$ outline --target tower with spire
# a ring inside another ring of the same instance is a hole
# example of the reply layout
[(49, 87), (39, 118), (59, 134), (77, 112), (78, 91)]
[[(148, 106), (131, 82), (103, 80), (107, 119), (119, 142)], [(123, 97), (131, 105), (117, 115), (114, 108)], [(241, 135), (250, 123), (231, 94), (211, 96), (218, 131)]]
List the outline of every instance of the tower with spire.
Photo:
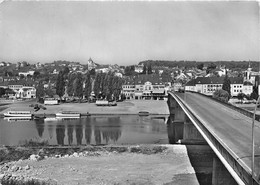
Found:
[(251, 82), (251, 72), (252, 74), (251, 62), (249, 61), (248, 69), (245, 71), (245, 75), (244, 80), (245, 81)]
[(89, 71), (95, 68), (96, 66), (96, 65), (91, 58), (92, 57), (90, 57), (87, 64), (88, 65), (88, 69)]

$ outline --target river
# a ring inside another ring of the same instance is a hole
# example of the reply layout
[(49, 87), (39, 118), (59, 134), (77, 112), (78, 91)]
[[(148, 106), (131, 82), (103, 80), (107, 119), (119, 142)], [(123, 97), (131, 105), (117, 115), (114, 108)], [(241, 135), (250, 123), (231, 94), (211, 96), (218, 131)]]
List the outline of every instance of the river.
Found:
[(26, 120), (0, 119), (0, 145), (14, 146), (19, 145), (25, 145), (29, 143), (44, 143), (50, 145), (85, 145), (90, 144), (95, 145), (118, 144), (168, 144), (169, 142), (167, 132), (167, 127), (166, 123), (168, 119), (168, 116), (149, 116), (127, 115), (112, 115), (110, 116), (93, 116), (77, 119), (64, 119), (50, 118)]

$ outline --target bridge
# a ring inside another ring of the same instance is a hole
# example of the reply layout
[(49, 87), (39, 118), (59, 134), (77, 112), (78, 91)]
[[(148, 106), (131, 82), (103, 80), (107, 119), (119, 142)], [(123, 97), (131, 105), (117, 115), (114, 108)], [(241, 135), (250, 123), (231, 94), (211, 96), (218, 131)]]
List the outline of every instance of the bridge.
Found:
[[(203, 144), (207, 143), (217, 156), (213, 161), (212, 184), (215, 185), (231, 185), (235, 184), (248, 185), (258, 185), (260, 181), (260, 122), (254, 121), (255, 125), (254, 130), (255, 145), (254, 146), (254, 157), (252, 157), (252, 113), (248, 113), (247, 111), (241, 111), (226, 104), (217, 101), (198, 93), (187, 92), (183, 93), (176, 93), (170, 92), (168, 96), (168, 104), (171, 115), (174, 115), (172, 120), (168, 121), (168, 124), (172, 124), (176, 127), (180, 124), (184, 124), (184, 133), (180, 136), (178, 136), (179, 133), (173, 130), (176, 139), (173, 142), (188, 144)], [(254, 163), (251, 162), (253, 158)]]

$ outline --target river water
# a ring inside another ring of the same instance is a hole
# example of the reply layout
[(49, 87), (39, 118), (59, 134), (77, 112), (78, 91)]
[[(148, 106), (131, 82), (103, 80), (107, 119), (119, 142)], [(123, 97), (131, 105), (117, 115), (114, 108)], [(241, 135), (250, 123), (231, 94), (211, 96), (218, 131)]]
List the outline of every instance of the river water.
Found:
[(34, 120), (22, 120), (0, 119), (0, 146), (7, 145), (7, 146), (22, 145), (27, 144), (31, 141), (35, 143), (39, 142), (43, 142), (49, 145), (82, 145), (91, 144), (95, 145), (116, 144), (168, 144), (169, 142), (167, 131), (167, 124), (168, 116), (149, 116), (127, 115), (113, 115), (111, 116), (93, 116), (77, 119), (65, 119), (49, 118)]
[[(159, 116), (119, 115), (112, 115), (110, 116), (93, 116), (77, 119), (64, 119), (50, 118), (34, 120), (24, 120), (0, 119), (0, 146), (6, 145), (7, 146), (28, 145), (28, 143), (40, 143), (42, 142), (48, 145), (87, 145), (89, 144), (96, 145), (117, 144), (115, 145), (126, 144), (173, 144), (177, 143), (184, 138), (184, 130), (185, 132), (184, 124), (173, 122), (174, 116), (161, 115)], [(194, 169), (200, 185), (210, 185), (212, 181), (213, 160), (214, 156), (213, 152), (207, 145), (187, 145), (186, 147), (190, 162)]]

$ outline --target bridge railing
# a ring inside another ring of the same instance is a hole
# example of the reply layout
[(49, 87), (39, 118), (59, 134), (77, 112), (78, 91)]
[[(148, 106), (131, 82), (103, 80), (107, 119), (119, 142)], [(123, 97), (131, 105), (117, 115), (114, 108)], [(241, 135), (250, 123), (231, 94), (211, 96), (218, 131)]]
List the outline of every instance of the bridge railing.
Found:
[[(222, 141), (217, 139), (213, 133), (203, 124), (202, 123), (193, 112), (192, 113), (183, 101), (179, 96), (175, 96), (182, 104), (194, 121), (195, 121), (197, 126), (201, 129), (202, 133), (201, 133), (208, 143), (215, 152), (217, 152), (212, 148), (215, 148), (232, 168), (238, 174), (240, 174), (240, 177), (242, 181), (246, 184), (251, 184), (252, 180), (251, 182), (252, 177), (250, 171), (245, 170), (245, 169), (241, 163), (226, 146), (226, 145), (222, 143)], [(254, 179), (253, 180), (253, 185), (259, 185), (259, 182)], [(223, 103), (225, 105), (229, 106), (229, 104), (227, 103), (216, 100), (217, 102)], [(213, 100), (215, 100), (216, 99), (211, 98), (207, 96), (209, 98)], [(210, 143), (208, 142), (209, 140), (210, 142)], [(220, 157), (219, 154), (218, 157)]]
[[(245, 109), (232, 105), (232, 104), (221, 101), (210, 96), (208, 96), (204, 94), (198, 92), (190, 91), (185, 91), (188, 92), (195, 93), (208, 98), (212, 100), (222, 104), (223, 105), (236, 111), (248, 117), (253, 118), (254, 113), (251, 112)], [(255, 120), (260, 121), (260, 115), (256, 114), (255, 116)]]

